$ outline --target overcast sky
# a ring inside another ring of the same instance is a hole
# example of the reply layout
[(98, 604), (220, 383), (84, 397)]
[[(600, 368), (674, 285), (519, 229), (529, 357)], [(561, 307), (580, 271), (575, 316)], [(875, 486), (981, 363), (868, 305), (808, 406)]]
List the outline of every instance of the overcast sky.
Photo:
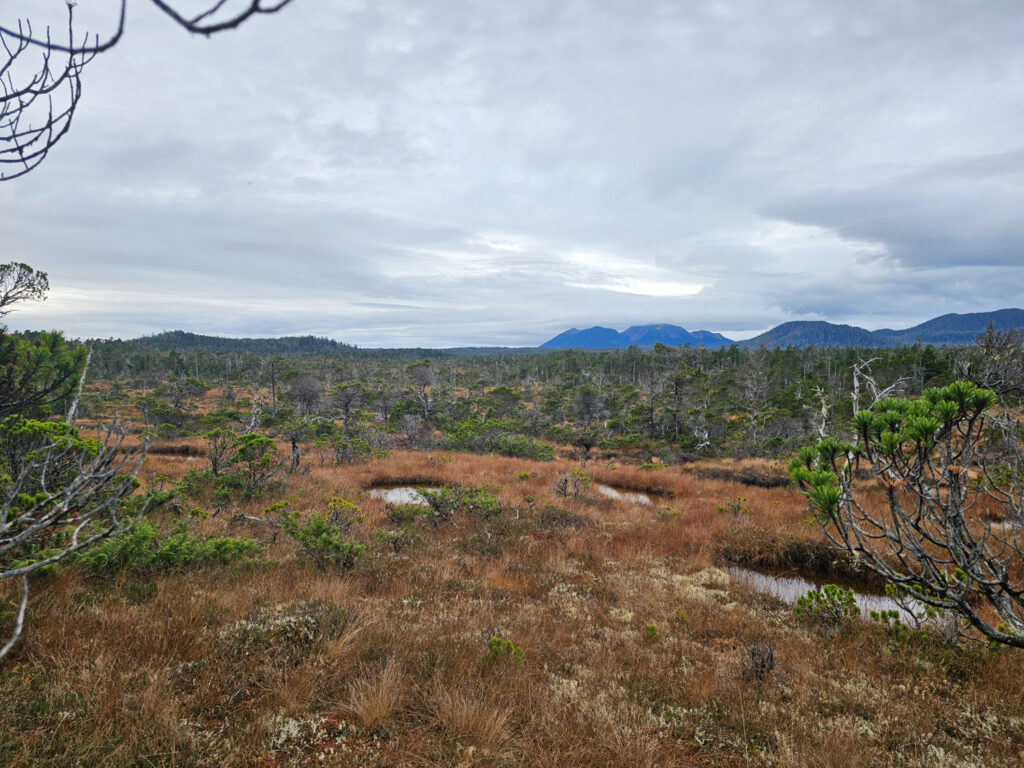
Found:
[[(35, 172), (0, 186), (0, 259), (26, 262), (50, 274), (50, 298), (7, 318), (13, 328), (61, 327), (71, 336), (130, 337), (172, 329), (237, 336), (317, 334), (364, 346), (537, 345), (566, 328), (666, 322), (741, 338), (791, 319), (821, 319), (872, 328), (906, 327), (943, 313), (1024, 306), (1024, 4), (1015, 0), (564, 0), (378, 0), (304, 0), (209, 40), (189, 36), (141, 0), (132, 0), (124, 41), (86, 68), (82, 101), (70, 132)], [(98, 31), (113, 24), (103, 0), (82, 0), (77, 11)], [(39, 16), (41, 1), (5, 3), (0, 16), (8, 25), (24, 9)]]

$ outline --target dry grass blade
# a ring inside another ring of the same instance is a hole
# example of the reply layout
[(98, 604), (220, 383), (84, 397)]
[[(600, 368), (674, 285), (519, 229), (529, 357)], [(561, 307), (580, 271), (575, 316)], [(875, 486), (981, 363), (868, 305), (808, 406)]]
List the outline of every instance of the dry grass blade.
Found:
[(433, 712), (438, 724), (446, 735), (466, 746), (470, 746), (479, 751), (481, 757), (494, 756), (509, 737), (509, 721), (511, 713), (508, 707), (482, 693), (470, 688), (453, 686), (435, 682), (433, 694)]
[(400, 663), (395, 658), (391, 658), (381, 671), (361, 675), (351, 686), (345, 711), (357, 720), (365, 729), (378, 730), (401, 705), (405, 697), (405, 680)]

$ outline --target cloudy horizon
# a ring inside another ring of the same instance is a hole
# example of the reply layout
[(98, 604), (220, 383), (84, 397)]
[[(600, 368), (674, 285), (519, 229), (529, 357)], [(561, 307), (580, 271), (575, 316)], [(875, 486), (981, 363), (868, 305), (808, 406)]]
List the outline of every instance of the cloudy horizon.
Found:
[[(569, 328), (667, 323), (743, 339), (790, 320), (824, 320), (869, 328), (906, 328), (945, 313), (1021, 306), (1024, 184), (1024, 6), (961, 0), (844, 2), (725, 0), (697, 3), (584, 0), (557, 5), (530, 0), (500, 6), (463, 0), (440, 4), (294, 1), (287, 9), (208, 40), (189, 36), (144, 3), (132, 3), (125, 38), (84, 70), (84, 95), (70, 131), (41, 166), (21, 179), (0, 184), (2, 261), (23, 261), (50, 274), (51, 296), (6, 318), (12, 328), (60, 328), (72, 337), (133, 337), (174, 329), (228, 336), (320, 335), (363, 347), (535, 346)], [(99, 1), (80, 15), (96, 30), (112, 15)], [(6, 25), (37, 10), (23, 0), (0, 19)]]

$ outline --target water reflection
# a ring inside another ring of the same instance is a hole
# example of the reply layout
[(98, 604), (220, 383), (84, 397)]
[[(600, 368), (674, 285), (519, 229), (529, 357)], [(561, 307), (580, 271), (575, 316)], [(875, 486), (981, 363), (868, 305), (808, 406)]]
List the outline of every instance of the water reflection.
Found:
[(599, 493), (615, 500), (650, 505), (652, 502), (649, 496), (641, 492), (636, 492), (620, 490), (603, 484), (596, 484), (596, 488)]
[[(738, 582), (760, 593), (769, 595), (789, 604), (793, 605), (811, 589), (820, 588), (822, 584), (816, 584), (796, 576), (779, 576), (767, 574), (741, 567), (730, 567), (725, 569), (730, 576)], [(854, 591), (855, 601), (861, 612), (860, 617), (865, 620), (869, 620), (871, 611), (898, 610), (903, 621), (910, 624), (914, 623), (912, 615), (892, 599), (879, 595), (871, 595)]]
[[(402, 487), (384, 488), (376, 488), (369, 491), (371, 497), (381, 499), (390, 504), (410, 504), (427, 506), (427, 503), (417, 488), (410, 486), (400, 486)], [(438, 489), (434, 488), (425, 488), (422, 490), (432, 491)]]

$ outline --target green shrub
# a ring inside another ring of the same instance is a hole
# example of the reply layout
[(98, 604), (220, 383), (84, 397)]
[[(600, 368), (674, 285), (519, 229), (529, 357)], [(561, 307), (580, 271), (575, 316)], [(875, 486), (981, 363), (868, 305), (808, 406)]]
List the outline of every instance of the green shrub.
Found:
[(281, 508), (279, 522), (281, 529), (301, 546), (303, 551), (312, 558), (320, 570), (326, 570), (330, 565), (345, 570), (351, 570), (365, 550), (364, 545), (342, 538), (362, 522), (362, 516), (357, 506), (347, 500), (335, 497), (329, 505), (328, 512), (313, 511), (304, 523), (297, 511)]
[(490, 452), (507, 457), (530, 459), (540, 461), (552, 461), (555, 456), (553, 446), (535, 438), (519, 434), (507, 434), (498, 436), (489, 441), (487, 446)]
[(451, 522), (458, 511), (468, 513), (485, 520), (499, 515), (502, 510), (500, 502), (490, 490), (483, 488), (444, 487), (436, 490), (422, 488), (417, 490), (427, 503), (426, 514), (435, 526), (442, 522)]
[[(32, 465), (45, 454), (47, 459), (46, 474), (46, 486), (51, 487), (63, 487), (78, 475), (80, 462), (87, 462), (97, 455), (99, 444), (95, 440), (81, 437), (77, 429), (61, 422), (40, 421), (13, 414), (0, 422), (0, 485), (5, 487), (22, 476), (21, 490), (26, 493), (35, 493), (43, 489), (42, 467)], [(43, 450), (52, 447), (50, 451)]]
[(392, 547), (395, 554), (399, 554), (403, 550), (414, 546), (420, 542), (421, 538), (414, 528), (410, 525), (404, 525), (396, 529), (377, 529), (374, 533), (375, 537), (380, 541)]
[(232, 443), (233, 454), (228, 465), (237, 467), (240, 474), (244, 481), (244, 489), (249, 496), (258, 496), (269, 487), (272, 480), (282, 469), (276, 443), (270, 438), (254, 433), (239, 435)]
[(390, 521), (398, 525), (406, 525), (413, 522), (424, 513), (424, 509), (423, 505), (415, 504), (396, 504), (387, 506), (385, 513)]
[(188, 529), (187, 521), (179, 521), (170, 535), (164, 536), (158, 527), (147, 520), (141, 520), (127, 533), (118, 537), (105, 540), (72, 556), (73, 561), (81, 564), (96, 576), (119, 572), (147, 573), (185, 571), (207, 566), (228, 564), (234, 562), (251, 564), (259, 561), (263, 553), (263, 545), (246, 537), (212, 537), (198, 536)]
[(492, 636), (488, 642), (488, 651), (484, 658), (487, 663), (522, 663), (525, 658), (525, 654), (522, 649), (509, 640), (505, 640), (496, 636)]
[(860, 609), (856, 604), (853, 590), (845, 589), (834, 584), (826, 584), (820, 589), (810, 589), (805, 596), (798, 598), (794, 613), (828, 631), (835, 631), (843, 622), (860, 614)]
[(731, 519), (736, 521), (748, 518), (751, 514), (751, 510), (743, 505), (747, 502), (747, 498), (738, 497), (724, 505), (716, 505), (716, 513), (724, 515), (728, 515)]

